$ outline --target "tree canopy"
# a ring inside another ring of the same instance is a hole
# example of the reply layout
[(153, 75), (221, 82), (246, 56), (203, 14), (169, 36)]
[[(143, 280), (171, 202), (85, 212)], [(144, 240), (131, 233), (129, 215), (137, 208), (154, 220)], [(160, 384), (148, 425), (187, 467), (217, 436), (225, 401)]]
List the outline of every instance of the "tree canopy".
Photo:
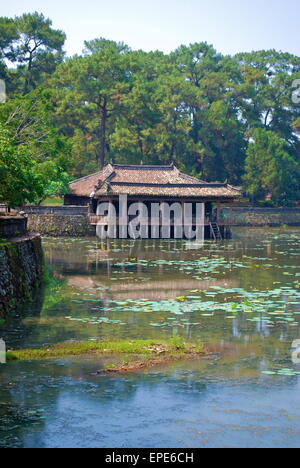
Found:
[(16, 90), (20, 93), (27, 93), (36, 87), (43, 79), (45, 74), (53, 72), (57, 64), (61, 62), (63, 58), (63, 47), (66, 37), (64, 32), (52, 28), (52, 21), (45, 18), (43, 14), (36, 13), (30, 14), (26, 13), (18, 17), (13, 18), (0, 17), (0, 57), (17, 66), (17, 69), (12, 70), (8, 77), (8, 82), (12, 90)]
[[(245, 191), (253, 201), (268, 199), (275, 204), (289, 204), (299, 200), (300, 144), (300, 106), (292, 98), (294, 81), (300, 78), (300, 58), (291, 54), (270, 50), (224, 56), (207, 43), (184, 44), (172, 53), (133, 51), (125, 44), (101, 38), (85, 42), (82, 54), (66, 58), (62, 48), (66, 38), (64, 32), (53, 29), (51, 20), (36, 12), (13, 18), (0, 18), (0, 76), (6, 80), (8, 99), (5, 104), (0, 104), (0, 121), (6, 136), (18, 154), (26, 150), (34, 164), (34, 172), (47, 181), (41, 194), (36, 193), (35, 199), (41, 199), (45, 194), (62, 193), (70, 180), (94, 172), (108, 162), (143, 164), (163, 164), (174, 162), (184, 171), (208, 181), (221, 181), (243, 186)], [(26, 165), (25, 158), (20, 156), (20, 164)]]

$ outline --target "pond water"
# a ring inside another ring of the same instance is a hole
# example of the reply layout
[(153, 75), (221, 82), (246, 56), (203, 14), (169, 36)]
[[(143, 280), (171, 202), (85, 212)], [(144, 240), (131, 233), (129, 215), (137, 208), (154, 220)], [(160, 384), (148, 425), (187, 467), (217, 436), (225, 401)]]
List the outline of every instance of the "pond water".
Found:
[(300, 447), (300, 363), (291, 345), (300, 338), (300, 229), (234, 229), (232, 240), (218, 243), (206, 241), (204, 245), (177, 241), (112, 241), (104, 243), (95, 239), (44, 239), (45, 260), (55, 275), (33, 303), (23, 306), (0, 330), (0, 335), (11, 348), (37, 347), (69, 340), (97, 340), (131, 338), (170, 338), (175, 331), (188, 340), (202, 340), (210, 351), (209, 356), (172, 364), (146, 371), (114, 376), (93, 376), (105, 364), (101, 358), (75, 358), (34, 362), (13, 362), (0, 366), (0, 447)]

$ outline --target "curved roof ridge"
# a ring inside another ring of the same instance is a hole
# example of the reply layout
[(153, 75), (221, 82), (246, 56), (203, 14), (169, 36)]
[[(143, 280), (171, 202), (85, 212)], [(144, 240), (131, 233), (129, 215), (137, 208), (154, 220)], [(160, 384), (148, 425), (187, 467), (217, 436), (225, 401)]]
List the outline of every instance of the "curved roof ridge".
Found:
[(111, 164), (110, 164), (108, 165), (107, 165), (102, 169), (94, 173), (84, 176), (73, 181), (69, 184), (72, 184), (86, 180), (99, 175), (100, 176), (106, 173), (108, 169), (112, 171), (113, 170)]
[(118, 169), (133, 170), (145, 170), (149, 169), (160, 170), (173, 170), (177, 168), (173, 165), (175, 164), (167, 165), (135, 165), (117, 164), (111, 164), (112, 168)]
[(208, 183), (206, 182), (201, 179), (196, 178), (198, 177), (191, 176), (180, 171), (178, 171), (178, 175), (184, 179), (190, 180), (193, 181), (200, 183)]
[[(109, 181), (112, 185), (125, 186), (146, 186), (169, 187), (173, 186), (174, 187), (190, 187), (188, 188), (197, 187), (207, 187), (207, 186), (212, 188), (215, 187), (229, 187), (228, 184), (220, 183), (216, 182), (210, 183), (203, 181), (198, 180), (197, 183), (193, 184), (174, 182), (168, 182), (164, 183), (158, 182), (159, 183), (153, 182), (139, 182), (123, 181), (119, 181), (115, 182), (112, 180)], [(110, 176), (105, 179), (102, 183), (106, 182), (109, 180)], [(239, 189), (234, 189), (237, 190)]]
[(92, 174), (90, 174), (86, 176), (76, 179), (70, 182), (70, 186), (71, 185), (78, 182), (86, 180), (90, 178), (99, 175), (97, 174), (101, 175), (103, 172), (103, 170), (99, 171), (98, 171)]

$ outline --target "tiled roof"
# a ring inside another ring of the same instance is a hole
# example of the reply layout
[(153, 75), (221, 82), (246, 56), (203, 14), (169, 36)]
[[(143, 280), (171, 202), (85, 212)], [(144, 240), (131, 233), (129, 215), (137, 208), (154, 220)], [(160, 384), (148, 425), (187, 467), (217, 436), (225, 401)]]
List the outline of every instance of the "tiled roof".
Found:
[(109, 169), (107, 165), (103, 170), (87, 176), (74, 181), (70, 185), (70, 192), (72, 195), (90, 197), (92, 193), (94, 193), (96, 187), (100, 181), (104, 181), (111, 171)]
[(205, 198), (227, 198), (231, 199), (240, 197), (240, 190), (227, 184), (215, 183), (207, 183), (196, 178), (181, 173), (174, 165), (166, 166), (130, 166), (110, 164), (103, 169), (103, 170), (91, 175), (75, 181), (70, 184), (71, 194), (79, 196), (94, 196), (97, 198), (107, 195), (118, 195), (125, 194), (129, 195), (146, 196), (190, 197)]

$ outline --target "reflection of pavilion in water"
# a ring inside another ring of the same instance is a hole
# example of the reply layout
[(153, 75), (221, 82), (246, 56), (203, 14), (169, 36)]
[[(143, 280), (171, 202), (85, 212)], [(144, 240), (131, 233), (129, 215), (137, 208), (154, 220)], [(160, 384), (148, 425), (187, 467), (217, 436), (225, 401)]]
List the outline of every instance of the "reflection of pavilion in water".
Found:
[(166, 280), (162, 279), (158, 281), (153, 280), (145, 282), (137, 281), (120, 281), (116, 284), (112, 284), (108, 279), (89, 276), (77, 276), (68, 276), (68, 285), (80, 289), (94, 293), (101, 299), (128, 300), (128, 299), (137, 300), (145, 299), (154, 300), (172, 300), (176, 298), (186, 291), (196, 289), (200, 291), (209, 289), (213, 286), (217, 286), (222, 288), (237, 287), (237, 282), (233, 281), (219, 280), (204, 280), (202, 281), (190, 279)]
[[(71, 274), (107, 274), (109, 275), (114, 265), (129, 261), (133, 258), (136, 259), (136, 272), (138, 273), (145, 269), (145, 262), (154, 262), (158, 260), (185, 261), (190, 261), (194, 259), (201, 259), (201, 256), (206, 257), (210, 256), (210, 247), (212, 247), (211, 253), (215, 254), (213, 246), (207, 245), (207, 250), (203, 251), (203, 243), (200, 241), (191, 242), (173, 241), (160, 243), (159, 241), (133, 241), (130, 243), (126, 240), (116, 244), (111, 241), (105, 242), (96, 242), (91, 241), (91, 246), (89, 250), (86, 248), (75, 250), (61, 245), (47, 246), (46, 255), (48, 265), (60, 272)], [(159, 267), (159, 271), (163, 271), (165, 268), (162, 263)], [(135, 266), (133, 262), (131, 266)]]
[[(214, 286), (222, 288), (231, 288), (238, 287), (238, 281), (225, 279), (208, 279), (198, 280), (188, 276), (179, 269), (174, 276), (174, 269), (170, 270), (170, 265), (162, 263), (155, 265), (155, 269), (148, 266), (159, 260), (186, 262), (197, 260), (201, 254), (201, 250), (197, 243), (189, 243), (163, 242), (162, 245), (156, 242), (144, 244), (140, 242), (134, 242), (130, 245), (125, 241), (116, 245), (104, 242), (91, 246), (91, 250), (80, 253), (80, 251), (74, 255), (74, 250), (56, 248), (47, 250), (47, 262), (60, 274), (67, 280), (70, 286), (92, 293), (104, 300), (109, 299), (121, 300), (132, 299), (137, 300), (144, 299), (163, 300), (174, 299), (190, 290), (206, 290)], [(178, 250), (175, 254), (167, 250), (172, 249)], [(211, 255), (206, 250), (204, 257)], [(114, 247), (118, 247), (118, 252), (114, 252)], [(182, 250), (176, 249), (180, 246)]]

